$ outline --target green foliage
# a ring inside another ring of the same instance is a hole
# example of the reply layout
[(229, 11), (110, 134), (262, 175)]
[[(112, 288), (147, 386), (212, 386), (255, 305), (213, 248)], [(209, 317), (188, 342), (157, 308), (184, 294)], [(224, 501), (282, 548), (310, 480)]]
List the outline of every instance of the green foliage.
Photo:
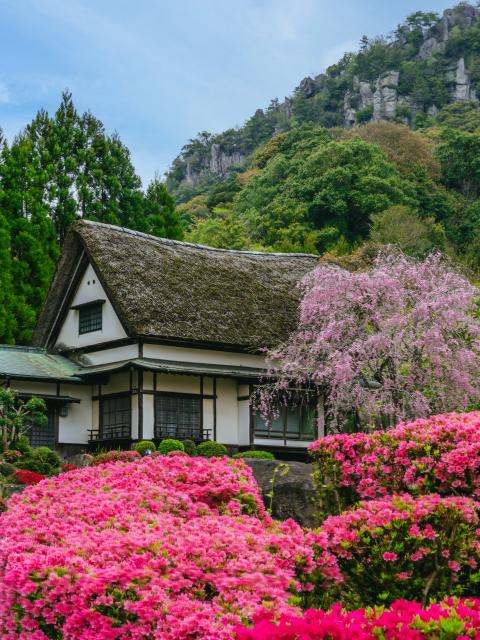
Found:
[(250, 451), (245, 451), (234, 454), (231, 458), (238, 459), (260, 459), (275, 460), (275, 456), (271, 452), (259, 450), (248, 450)]
[(447, 244), (444, 228), (431, 217), (422, 218), (416, 213), (407, 207), (403, 206), (394, 206), (382, 212), (372, 215), (370, 238), (374, 243), (395, 245), (408, 255), (422, 257), (436, 249), (445, 251)]
[(135, 444), (133, 448), (136, 451), (142, 455), (147, 451), (153, 452), (156, 451), (156, 447), (154, 442), (146, 440), (143, 440), (136, 443)]
[(199, 456), (206, 457), (222, 457), (227, 455), (227, 448), (223, 444), (213, 441), (204, 441), (197, 446), (197, 452)]
[(190, 456), (195, 457), (193, 456), (197, 456), (197, 447), (194, 441), (190, 440), (184, 440), (183, 443), (184, 447), (184, 451)]
[(471, 101), (458, 101), (447, 105), (438, 113), (437, 122), (443, 127), (472, 133), (480, 129), (480, 103)]
[(441, 164), (442, 174), (442, 180), (445, 186), (459, 190), (467, 199), (473, 200), (480, 195), (480, 132), (469, 133), (461, 131), (445, 130), (442, 134), (437, 150), (437, 154)]
[(29, 454), (32, 448), (30, 445), (29, 438), (25, 435), (20, 435), (16, 440), (14, 444), (15, 450), (18, 451), (23, 454)]
[(59, 456), (56, 452), (45, 446), (40, 447), (32, 448), (32, 454), (34, 458), (38, 460), (55, 468), (61, 466), (61, 460)]
[(7, 388), (0, 388), (0, 434), (2, 451), (5, 451), (10, 448), (15, 448), (17, 441), (20, 448), (25, 441), (22, 437), (26, 435), (32, 426), (42, 427), (47, 425), (46, 408), (45, 402), (41, 399), (37, 398), (32, 398), (26, 403), (20, 400), (16, 392)]
[[(251, 242), (261, 242), (276, 249), (282, 240), (284, 230), (301, 223), (307, 231), (335, 229), (334, 238), (343, 235), (350, 244), (367, 236), (371, 214), (385, 209), (395, 204), (415, 204), (415, 193), (410, 182), (404, 179), (393, 165), (388, 162), (377, 147), (357, 138), (338, 141), (326, 141), (322, 130), (312, 130), (300, 143), (292, 132), (291, 148), (287, 148), (288, 138), (284, 141), (282, 151), (271, 158), (261, 173), (252, 177), (235, 201), (235, 209), (248, 226)], [(318, 250), (325, 250), (330, 248), (321, 242)]]
[(164, 184), (157, 175), (148, 186), (145, 196), (145, 219), (144, 224), (147, 232), (160, 237), (171, 238), (181, 240), (183, 237), (183, 231), (180, 223), (180, 219), (175, 207), (174, 199), (168, 192)]
[(0, 473), (3, 477), (7, 477), (12, 476), (15, 470), (15, 466), (14, 465), (7, 462), (0, 462)]
[(362, 124), (368, 122), (372, 119), (373, 113), (373, 107), (369, 106), (357, 111), (356, 114), (356, 121), (358, 124)]
[(214, 213), (212, 217), (198, 220), (186, 235), (186, 240), (195, 243), (215, 247), (241, 250), (249, 248), (249, 243), (246, 226), (244, 222), (229, 211), (220, 211)]
[(184, 451), (184, 445), (181, 441), (174, 439), (166, 439), (159, 443), (158, 452), (164, 455), (172, 451)]
[(18, 462), (15, 463), (17, 468), (36, 472), (37, 473), (48, 476), (58, 473), (62, 461), (56, 452), (47, 447), (39, 447), (35, 448), (32, 448), (23, 455)]

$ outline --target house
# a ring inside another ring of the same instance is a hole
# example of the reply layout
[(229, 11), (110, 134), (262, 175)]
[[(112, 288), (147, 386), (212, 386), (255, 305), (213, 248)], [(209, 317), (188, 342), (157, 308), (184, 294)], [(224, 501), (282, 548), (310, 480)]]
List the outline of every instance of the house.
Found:
[(49, 426), (30, 433), (31, 444), (52, 446), (67, 455), (88, 447), (124, 447), (139, 439), (214, 439), (236, 449), (253, 445), (274, 450), (300, 451), (317, 435), (321, 405), (288, 409), (269, 425), (251, 409), (250, 396), (266, 369), (264, 350), (284, 340), (294, 328), (298, 312), (298, 281), (317, 264), (317, 256), (222, 250), (154, 237), (127, 229), (89, 221), (75, 222), (65, 241), (59, 265), (38, 322), (32, 347), (0, 346), (0, 381), (18, 391), (21, 397), (41, 396), (47, 401)]

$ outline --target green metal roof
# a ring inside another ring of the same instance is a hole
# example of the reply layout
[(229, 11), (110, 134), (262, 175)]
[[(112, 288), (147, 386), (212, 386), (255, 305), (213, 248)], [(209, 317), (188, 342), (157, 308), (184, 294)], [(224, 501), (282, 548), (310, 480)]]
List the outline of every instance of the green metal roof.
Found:
[(82, 380), (77, 376), (81, 369), (80, 366), (74, 363), (65, 357), (55, 354), (48, 353), (45, 349), (20, 346), (0, 345), (0, 378), (30, 379), (41, 380), (58, 381), (81, 382)]
[(255, 379), (265, 374), (265, 369), (259, 368), (236, 366), (198, 363), (142, 358), (138, 358), (119, 362), (105, 364), (96, 366), (85, 367), (77, 374), (83, 378), (97, 375), (106, 374), (134, 367), (147, 370), (165, 373), (189, 375), (208, 375), (212, 376)]
[(86, 382), (89, 378), (124, 370), (131, 367), (164, 373), (191, 375), (204, 375), (250, 379), (256, 379), (265, 373), (264, 369), (251, 367), (209, 364), (142, 358), (138, 358), (99, 365), (83, 366), (76, 364), (64, 356), (49, 353), (44, 349), (20, 346), (0, 345), (0, 378), (26, 379), (52, 381)]

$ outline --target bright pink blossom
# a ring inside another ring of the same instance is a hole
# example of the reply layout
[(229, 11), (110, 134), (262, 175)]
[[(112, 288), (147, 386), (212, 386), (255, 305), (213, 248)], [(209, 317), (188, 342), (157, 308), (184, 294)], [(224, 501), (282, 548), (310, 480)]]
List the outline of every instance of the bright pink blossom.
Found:
[(293, 520), (275, 524), (265, 511), (249, 466), (240, 461), (169, 456), (138, 458), (132, 462), (110, 462), (45, 480), (10, 499), (8, 510), (0, 518), (0, 637), (4, 640), (46, 640), (53, 637), (68, 640), (155, 640), (230, 639), (233, 626), (248, 620), (266, 608), (279, 613), (295, 614), (291, 598), (340, 579), (335, 558), (325, 550), (325, 534), (303, 531)]
[(461, 600), (448, 598), (439, 604), (432, 604), (423, 609), (419, 603), (400, 600), (393, 603), (389, 609), (361, 609), (353, 611), (345, 611), (337, 604), (329, 611), (307, 610), (302, 617), (293, 615), (283, 614), (274, 619), (270, 612), (257, 617), (253, 628), (237, 627), (235, 634), (235, 640), (377, 640), (382, 637), (391, 640), (432, 640), (436, 638), (455, 638), (459, 640), (480, 640), (480, 599)]

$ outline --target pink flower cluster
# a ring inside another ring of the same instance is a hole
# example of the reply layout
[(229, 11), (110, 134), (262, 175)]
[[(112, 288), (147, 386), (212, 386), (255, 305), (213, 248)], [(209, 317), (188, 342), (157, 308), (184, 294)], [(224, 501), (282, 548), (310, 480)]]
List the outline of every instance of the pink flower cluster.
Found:
[(316, 610), (307, 610), (303, 617), (282, 614), (277, 622), (273, 621), (271, 615), (266, 615), (257, 619), (253, 628), (238, 627), (235, 631), (235, 640), (377, 640), (382, 637), (391, 640), (453, 640), (480, 640), (480, 600), (461, 600), (449, 598), (438, 604), (431, 604), (424, 609), (419, 603), (399, 600), (393, 603), (389, 609), (361, 609), (348, 612), (336, 605), (328, 612)]
[(479, 517), (480, 503), (465, 497), (444, 497), (434, 494), (414, 498), (407, 494), (365, 502), (341, 515), (328, 517), (319, 530), (327, 536), (329, 550), (336, 555), (344, 580), (341, 586), (342, 602), (358, 606), (392, 602), (401, 597), (426, 602), (431, 598), (439, 598), (451, 595), (468, 596), (480, 596), (480, 521)]
[(325, 548), (324, 534), (305, 532), (291, 520), (277, 525), (265, 512), (249, 467), (237, 460), (158, 456), (104, 464), (50, 478), (10, 499), (8, 511), (0, 517), (0, 635), (5, 640), (43, 640), (60, 637), (64, 640), (191, 640), (198, 637), (219, 640), (230, 638), (234, 626), (248, 621), (265, 609), (290, 615), (297, 612), (292, 603), (305, 593), (340, 579), (335, 559)]
[(454, 413), (434, 416), (429, 419), (421, 419), (408, 423), (402, 423), (393, 429), (383, 432), (375, 432), (371, 434), (333, 435), (316, 441), (309, 448), (315, 459), (322, 480), (318, 484), (328, 490), (328, 486), (337, 488), (342, 509), (359, 498), (368, 499), (405, 491), (417, 494), (435, 492), (445, 495), (453, 494), (480, 497), (480, 412)]

